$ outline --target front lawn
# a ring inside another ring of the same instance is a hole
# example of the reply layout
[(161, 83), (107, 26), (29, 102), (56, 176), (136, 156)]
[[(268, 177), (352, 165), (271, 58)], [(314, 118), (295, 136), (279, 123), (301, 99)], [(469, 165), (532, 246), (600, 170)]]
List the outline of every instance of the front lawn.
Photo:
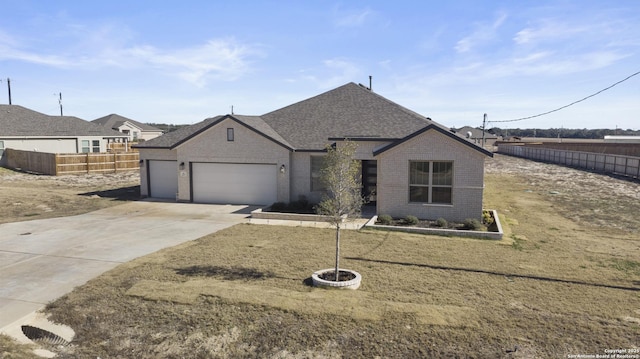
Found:
[[(488, 164), (484, 207), (497, 209), (505, 231), (504, 240), (493, 241), (367, 230), (343, 232), (341, 266), (363, 274), (362, 286), (356, 291), (321, 290), (308, 286), (311, 272), (334, 265), (334, 234), (332, 230), (243, 224), (127, 263), (87, 283), (47, 307), (55, 321), (71, 326), (78, 334), (70, 347), (50, 348), (64, 358), (263, 358), (438, 358), (442, 357), (509, 358), (559, 358), (574, 355), (605, 354), (605, 349), (638, 348), (640, 335), (640, 240), (637, 235), (639, 202), (620, 193), (637, 193), (637, 184), (564, 168), (556, 170), (571, 181), (561, 182), (548, 174), (557, 167), (499, 156)], [(595, 207), (612, 196), (620, 199), (607, 206), (606, 214)], [(522, 175), (520, 170), (525, 165), (532, 169)]]
[(638, 286), (634, 284), (640, 277), (636, 269), (621, 269), (591, 255), (571, 255), (535, 247), (533, 243), (525, 243), (521, 249), (499, 242), (394, 233), (344, 231), (342, 267), (358, 270), (363, 276), (363, 284), (358, 291), (319, 290), (309, 287), (307, 279), (314, 270), (331, 267), (333, 254), (333, 230), (250, 225), (239, 225), (214, 235), (148, 256), (122, 266), (92, 281), (47, 307), (55, 320), (72, 326), (78, 333), (73, 346), (65, 349), (65, 358), (102, 357), (276, 357), (439, 357), (443, 356), (502, 357), (517, 347), (516, 354), (526, 357), (560, 357), (572, 353), (596, 353), (608, 348), (627, 348), (638, 344), (639, 324), (629, 319), (638, 317)]

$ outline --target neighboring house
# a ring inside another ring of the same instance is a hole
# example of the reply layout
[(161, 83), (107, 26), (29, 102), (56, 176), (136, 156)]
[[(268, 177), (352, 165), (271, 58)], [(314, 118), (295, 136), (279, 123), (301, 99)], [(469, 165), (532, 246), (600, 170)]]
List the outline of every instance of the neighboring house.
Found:
[(204, 203), (253, 204), (268, 205), (278, 201), (287, 202), (305, 198), (312, 202), (320, 201), (323, 189), (318, 176), (327, 145), (340, 146), (346, 139), (359, 144), (354, 158), (361, 161), (363, 194), (370, 196), (378, 213), (401, 217), (411, 214), (420, 218), (458, 220), (481, 217), (482, 208), (484, 161), (491, 153), (455, 134), (450, 130), (359, 85), (350, 83), (330, 91), (261, 116), (225, 115), (211, 118), (135, 146), (140, 151), (141, 167), (141, 195), (150, 197), (174, 199), (178, 201)]
[[(500, 137), (483, 130), (469, 126), (466, 126), (459, 129), (455, 130), (456, 133), (481, 146), (484, 139), (484, 148), (490, 148), (494, 145), (496, 141), (500, 140)], [(484, 131), (484, 137), (482, 136)]]
[[(454, 131), (459, 135), (480, 146), (482, 146), (482, 142), (484, 139), (484, 147), (489, 148), (493, 147), (497, 141), (501, 140), (502, 138), (486, 131), (482, 131), (482, 129), (477, 128), (469, 126), (465, 126)], [(482, 137), (484, 132), (484, 138)]]
[(3, 158), (4, 150), (10, 148), (19, 150), (55, 153), (73, 153), (106, 152), (109, 143), (126, 141), (127, 137), (120, 133), (72, 116), (52, 116), (37, 112), (18, 105), (0, 105), (0, 165), (4, 165), (5, 161)]
[(102, 117), (90, 122), (98, 124), (122, 133), (128, 135), (130, 142), (137, 142), (141, 140), (144, 141), (153, 139), (162, 135), (163, 131), (150, 125), (138, 122), (116, 114), (110, 114), (110, 115)]

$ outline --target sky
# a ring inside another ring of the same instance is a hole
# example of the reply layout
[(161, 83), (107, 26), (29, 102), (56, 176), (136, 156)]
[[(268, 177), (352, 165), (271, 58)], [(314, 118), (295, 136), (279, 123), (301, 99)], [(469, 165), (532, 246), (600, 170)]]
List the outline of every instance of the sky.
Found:
[(58, 115), (60, 93), (64, 114), (90, 121), (114, 113), (145, 123), (192, 124), (213, 116), (232, 113), (247, 115), (261, 115), (352, 82), (368, 85), (371, 75), (373, 92), (449, 127), (481, 126), (487, 113), (486, 128), (605, 128), (640, 129), (640, 75), (631, 78), (591, 98), (550, 114), (519, 121), (511, 121), (554, 110), (593, 94), (640, 71), (640, 0), (509, 1), (465, 0), (437, 1), (318, 1), (246, 1), (190, 0), (138, 1), (0, 0), (0, 105), (9, 103), (7, 78), (10, 82), (12, 103), (51, 115)]

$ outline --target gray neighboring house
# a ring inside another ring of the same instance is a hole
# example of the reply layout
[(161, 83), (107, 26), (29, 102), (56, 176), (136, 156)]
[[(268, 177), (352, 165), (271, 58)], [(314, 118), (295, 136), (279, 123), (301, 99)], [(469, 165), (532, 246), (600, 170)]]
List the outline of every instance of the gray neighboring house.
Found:
[(120, 133), (72, 116), (52, 116), (37, 112), (18, 105), (0, 105), (0, 165), (7, 165), (4, 156), (4, 150), (10, 148), (20, 150), (53, 153), (72, 153), (107, 152), (109, 143), (126, 141), (127, 137)]
[(90, 122), (109, 128), (127, 135), (130, 142), (137, 142), (141, 140), (144, 141), (153, 139), (162, 135), (163, 131), (153, 126), (146, 124), (115, 114), (112, 114), (96, 119)]
[(457, 135), (448, 128), (397, 104), (355, 83), (349, 83), (335, 89), (261, 116), (248, 116), (231, 114), (213, 117), (135, 146), (140, 151), (141, 167), (141, 194), (148, 197), (165, 198), (182, 202), (267, 205), (277, 202), (289, 202), (304, 198), (312, 202), (320, 201), (323, 189), (318, 178), (327, 145), (340, 146), (348, 139), (359, 144), (354, 158), (362, 162), (362, 193), (370, 197), (378, 214), (387, 214), (397, 217), (412, 215), (426, 219), (463, 220), (467, 218), (480, 218), (482, 213), (484, 159), (493, 154)]
[(497, 136), (481, 129), (475, 128), (470, 126), (466, 126), (459, 129), (455, 130), (455, 132), (473, 142), (478, 145), (482, 146), (483, 138), (483, 131), (484, 133), (484, 148), (490, 148), (494, 146), (496, 141), (500, 140), (501, 136)]

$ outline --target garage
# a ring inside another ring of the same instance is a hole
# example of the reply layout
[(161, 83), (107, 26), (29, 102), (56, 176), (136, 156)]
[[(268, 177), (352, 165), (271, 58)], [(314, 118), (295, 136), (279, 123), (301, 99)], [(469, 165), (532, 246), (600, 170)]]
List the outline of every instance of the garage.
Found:
[(176, 194), (178, 191), (178, 180), (177, 161), (148, 160), (149, 180), (149, 197), (176, 200)]
[(275, 164), (248, 164), (226, 163), (192, 163), (192, 202), (203, 203), (236, 204), (253, 204), (268, 205), (277, 201), (277, 168)]

